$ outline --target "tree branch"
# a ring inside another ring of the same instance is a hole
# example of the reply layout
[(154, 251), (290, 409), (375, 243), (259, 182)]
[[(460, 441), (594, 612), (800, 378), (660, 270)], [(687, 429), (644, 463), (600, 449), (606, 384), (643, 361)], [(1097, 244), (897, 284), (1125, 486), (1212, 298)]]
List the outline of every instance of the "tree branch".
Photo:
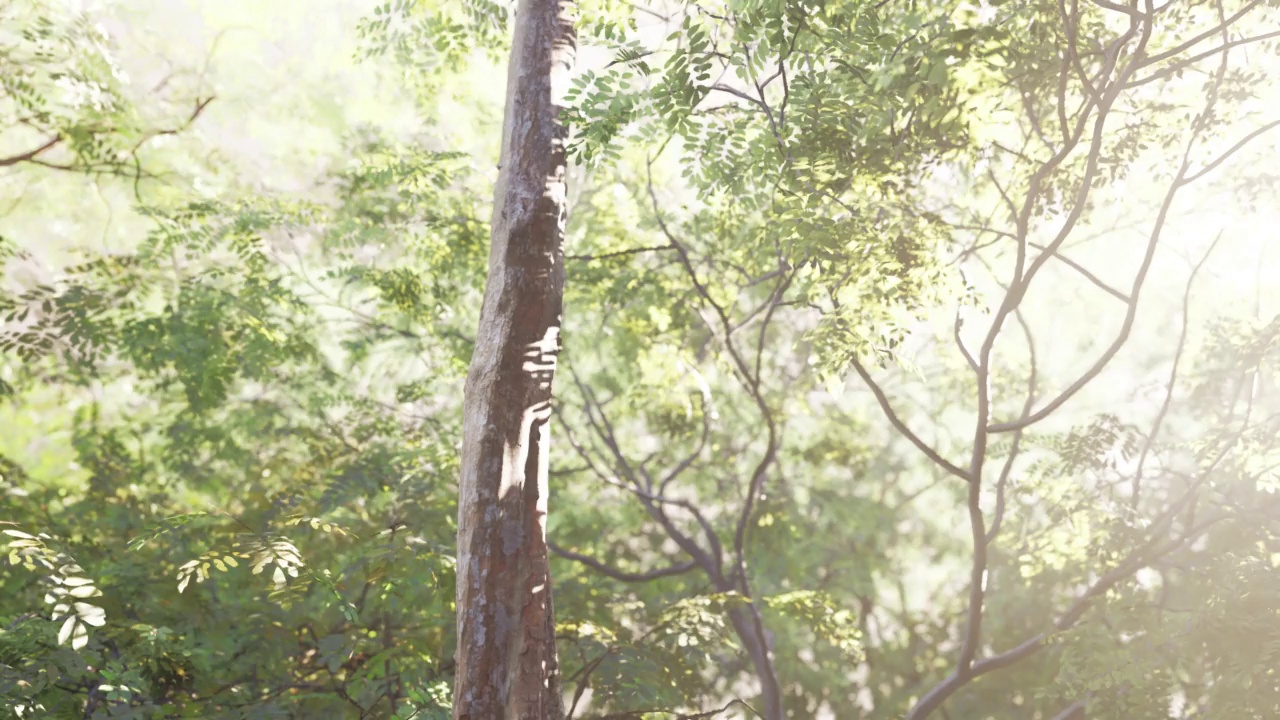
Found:
[(1135, 468), (1132, 485), (1131, 506), (1136, 509), (1139, 503), (1145, 464), (1156, 439), (1162, 428), (1163, 422), (1171, 405), (1180, 365), (1187, 341), (1190, 309), (1189, 302), (1195, 279), (1224, 234), (1220, 231), (1197, 264), (1193, 267), (1184, 290), (1182, 301), (1180, 328), (1172, 365), (1165, 389), (1165, 395), (1152, 427), (1145, 440)]
[(548, 542), (548, 547), (556, 554), (566, 559), (572, 560), (592, 568), (610, 578), (629, 583), (638, 583), (687, 573), (697, 568), (697, 561), (691, 560), (646, 572), (638, 573), (625, 572), (589, 556), (566, 549), (554, 543)]
[(608, 259), (650, 252), (654, 252), (671, 250), (675, 250), (675, 246), (669, 245), (634, 248), (600, 254), (566, 255), (564, 260), (584, 261), (588, 262)]
[(30, 161), (38, 155), (50, 149), (60, 143), (62, 139), (61, 135), (56, 135), (42, 145), (31, 150), (15, 155), (3, 158), (0, 158), (0, 167), (11, 166), (23, 162)]
[(1063, 255), (1060, 249), (1051, 250), (1045, 246), (1034, 242), (1028, 242), (1030, 246), (1049, 254), (1073, 269), (1097, 287), (1123, 302), (1128, 303), (1129, 297), (1120, 291), (1108, 285), (1091, 272), (1078, 263)]
[(1279, 126), (1280, 126), (1280, 119), (1267, 124), (1253, 131), (1199, 171), (1184, 178), (1182, 184), (1188, 184), (1211, 172), (1241, 149), (1247, 144), (1261, 135)]
[(886, 417), (897, 431), (919, 449), (924, 455), (941, 468), (951, 474), (967, 482), (971, 482), (971, 474), (947, 460), (926, 443), (903, 422), (894, 410), (888, 398), (882, 389), (874, 380), (862, 364), (855, 357), (851, 361), (853, 368), (873, 394)]

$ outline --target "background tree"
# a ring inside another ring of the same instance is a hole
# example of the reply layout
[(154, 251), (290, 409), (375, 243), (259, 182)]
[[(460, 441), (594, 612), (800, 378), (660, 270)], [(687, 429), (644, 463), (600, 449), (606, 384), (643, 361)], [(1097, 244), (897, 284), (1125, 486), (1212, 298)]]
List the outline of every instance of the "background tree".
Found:
[[(701, 311), (676, 330), (676, 345), (650, 345), (658, 353), (675, 355), (667, 373), (689, 374), (716, 406), (701, 402), (706, 433), (653, 412), (672, 376), (646, 366), (664, 361), (642, 351), (638, 375), (659, 378), (637, 394), (650, 409), (638, 430), (606, 412), (598, 388), (622, 389), (637, 381), (603, 359), (627, 351), (609, 347), (581, 385), (583, 424), (598, 439), (578, 444), (585, 463), (604, 483), (629, 489), (670, 539), (666, 546), (693, 559), (671, 570), (704, 568), (715, 588), (751, 595), (743, 538), (757, 513), (767, 528), (778, 521), (766, 504), (771, 485), (802, 508), (813, 486), (793, 489), (792, 474), (813, 477), (812, 456), (786, 461), (785, 424), (775, 419), (831, 412), (814, 406), (804, 355), (839, 379), (848, 371), (866, 385), (898, 436), (966, 489), (957, 498), (971, 528), (968, 600), (955, 634), (941, 626), (928, 653), (952, 638), (958, 645), (954, 671), (929, 689), (928, 676), (871, 690), (873, 708), (893, 718), (909, 703), (910, 717), (925, 717), (977, 677), (1036, 653), (1052, 632), (1028, 632), (1002, 653), (989, 645), (982, 627), (992, 557), (1009, 505), (1006, 495), (1029, 426), (1047, 420), (1099, 375), (1133, 332), (1137, 305), (1174, 198), (1275, 125), (1269, 117), (1222, 142), (1195, 167), (1190, 158), (1238, 107), (1223, 108), (1253, 84), (1225, 58), (1232, 49), (1276, 37), (1274, 31), (1249, 35), (1247, 17), (1275, 21), (1254, 3), (1218, 13), (1170, 6), (1155, 8), (1016, 6), (981, 17), (962, 7), (884, 9), (859, 17), (857, 7), (734, 8), (722, 15), (697, 4), (670, 20), (682, 28), (659, 80), (646, 84), (653, 51), (625, 42), (605, 74), (584, 77), (584, 158), (621, 157), (601, 148), (634, 127), (633, 142), (667, 148), (669, 135), (697, 148), (683, 175), (703, 196), (682, 231), (648, 181), (656, 242), (636, 239), (645, 254), (670, 252), (677, 285)], [(978, 428), (942, 452), (913, 431), (867, 368), (896, 355), (905, 337), (902, 310), (920, 319), (946, 304), (941, 282), (1012, 261), (1012, 279), (1000, 286), (970, 287), (961, 309), (975, 299), (990, 303), (986, 336), (965, 340), (956, 312), (956, 337), (974, 378), (933, 374), (925, 396), (946, 399), (926, 417), (962, 410)], [(995, 339), (1017, 313), (1033, 279), (1050, 262), (1060, 262), (1101, 286), (1124, 306), (1101, 355), (1047, 392), (1038, 377), (1034, 349), (1024, 356), (1028, 380), (995, 379)], [(1167, 162), (1148, 143), (1172, 153), (1173, 176), (1123, 292), (1058, 253), (1077, 234), (1100, 186), (1121, 180), (1131, 167)], [(1068, 610), (1041, 622), (1061, 633), (1075, 627), (1098, 596), (1210, 529), (1170, 522), (1198, 493), (1183, 486), (1135, 517), (1103, 510), (1090, 523), (1132, 528), (1130, 539), (1110, 535), (1092, 555), (1080, 558), (1082, 574), (1061, 587)], [(880, 602), (873, 578), (895, 574), (894, 551), (856, 553), (860, 582), (845, 592), (867, 614)], [(1178, 72), (1198, 63), (1218, 62), (1206, 82), (1205, 104), (1164, 126), (1169, 96), (1193, 99), (1203, 80), (1194, 78), (1188, 92)], [(779, 717), (778, 686), (788, 684), (772, 663), (756, 661), (764, 717)], [(795, 716), (812, 716), (840, 680), (820, 682), (818, 698), (798, 684)], [(773, 592), (795, 581), (794, 556), (770, 541), (756, 551), (767, 564), (771, 557), (787, 557)], [(1105, 508), (1116, 501), (1114, 482), (1082, 488), (1079, 502)], [(627, 326), (627, 313), (655, 315), (653, 308), (623, 299), (600, 325)], [(667, 431), (689, 439), (687, 456), (654, 446), (646, 438)], [(1132, 485), (1138, 487), (1165, 412), (1140, 437), (1146, 438)], [(989, 694), (962, 715), (1012, 716)], [(1020, 394), (1026, 407), (1009, 422), (992, 419), (1009, 395)], [(722, 421), (734, 394), (755, 433)], [(737, 556), (731, 582), (717, 580), (723, 546)], [(1089, 441), (1107, 448), (1114, 416), (1101, 419)], [(739, 497), (738, 512), (706, 509), (731, 492)], [(600, 570), (598, 557), (568, 548), (560, 554)], [(839, 718), (867, 711), (865, 694), (835, 713)], [(1117, 713), (1164, 703), (1108, 700)], [(1052, 520), (1018, 528), (1025, 538), (1052, 531)], [(738, 631), (748, 654), (766, 629)], [(634, 262), (634, 254), (587, 256), (586, 261)], [(953, 119), (976, 111), (989, 119), (986, 127)], [(988, 197), (1010, 228), (992, 228)], [(863, 148), (847, 127), (873, 128)], [(602, 570), (623, 581), (644, 579), (611, 566)], [(1036, 507), (1051, 498), (1029, 490), (1022, 502)], [(668, 324), (680, 309), (670, 302), (656, 321)], [(1006, 29), (1023, 21), (1037, 29), (1016, 37)], [(1102, 570), (1087, 570), (1086, 557), (1106, 557)], [(689, 98), (674, 120), (669, 98)], [(1142, 119), (1115, 128), (1112, 113)], [(706, 378), (727, 375), (728, 387), (707, 384)], [(1079, 40), (1082, 27), (1094, 46), (1084, 51)], [(629, 87), (620, 103), (608, 89)], [(968, 461), (946, 459), (954, 451), (969, 453)], [(853, 436), (837, 431), (834, 441), (849, 444)], [(1154, 100), (1146, 86), (1166, 85)], [(930, 182), (928, 173), (942, 172), (945, 182)], [(682, 528), (666, 512), (688, 517)]]

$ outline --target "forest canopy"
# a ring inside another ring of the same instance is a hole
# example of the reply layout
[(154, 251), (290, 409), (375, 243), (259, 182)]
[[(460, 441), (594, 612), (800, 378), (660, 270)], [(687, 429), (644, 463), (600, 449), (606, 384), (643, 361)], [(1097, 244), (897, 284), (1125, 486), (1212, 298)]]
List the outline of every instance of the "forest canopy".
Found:
[[(1280, 50), (1280, 3), (1270, 0), (446, 0), (102, 1), (0, 0), (0, 549), (0, 718), (389, 718), (712, 718), (918, 720), (1272, 720), (1280, 716)], [(548, 701), (529, 712), (525, 668)]]

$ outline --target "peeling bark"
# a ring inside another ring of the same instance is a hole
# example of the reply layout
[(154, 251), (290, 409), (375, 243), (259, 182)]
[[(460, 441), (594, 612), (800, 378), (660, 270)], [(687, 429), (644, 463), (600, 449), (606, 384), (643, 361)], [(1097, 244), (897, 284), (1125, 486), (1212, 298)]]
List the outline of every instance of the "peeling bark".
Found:
[(555, 642), (546, 531), (549, 424), (551, 389), (559, 349), (564, 275), (562, 247), (565, 217), (565, 135), (555, 102), (566, 81), (576, 48), (572, 23), (565, 0), (520, 0), (509, 67), (500, 169), (492, 221), (489, 267), (478, 333), (466, 386), (458, 526), (456, 677), (453, 716), (456, 720), (559, 720), (563, 715)]

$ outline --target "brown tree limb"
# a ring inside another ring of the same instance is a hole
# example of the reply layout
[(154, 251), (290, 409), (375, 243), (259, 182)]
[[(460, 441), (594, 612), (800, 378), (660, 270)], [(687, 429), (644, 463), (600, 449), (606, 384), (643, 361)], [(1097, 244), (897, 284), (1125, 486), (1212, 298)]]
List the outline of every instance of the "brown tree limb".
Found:
[(0, 158), (0, 167), (5, 167), (32, 160), (37, 156), (59, 144), (62, 140), (61, 135), (55, 135), (43, 144), (28, 151), (4, 158)]
[(894, 409), (883, 389), (875, 381), (856, 357), (851, 359), (851, 365), (867, 387), (871, 390), (885, 416), (897, 431), (901, 435), (911, 443), (932, 462), (950, 474), (968, 482), (972, 481), (971, 474), (942, 457), (939, 453), (926, 443), (903, 422)]
[(597, 559), (559, 546), (548, 541), (548, 547), (556, 554), (564, 558), (575, 561), (592, 568), (606, 576), (622, 582), (632, 583), (647, 582), (653, 580), (687, 573), (697, 568), (697, 562), (692, 560), (640, 573), (633, 573), (620, 570)]

